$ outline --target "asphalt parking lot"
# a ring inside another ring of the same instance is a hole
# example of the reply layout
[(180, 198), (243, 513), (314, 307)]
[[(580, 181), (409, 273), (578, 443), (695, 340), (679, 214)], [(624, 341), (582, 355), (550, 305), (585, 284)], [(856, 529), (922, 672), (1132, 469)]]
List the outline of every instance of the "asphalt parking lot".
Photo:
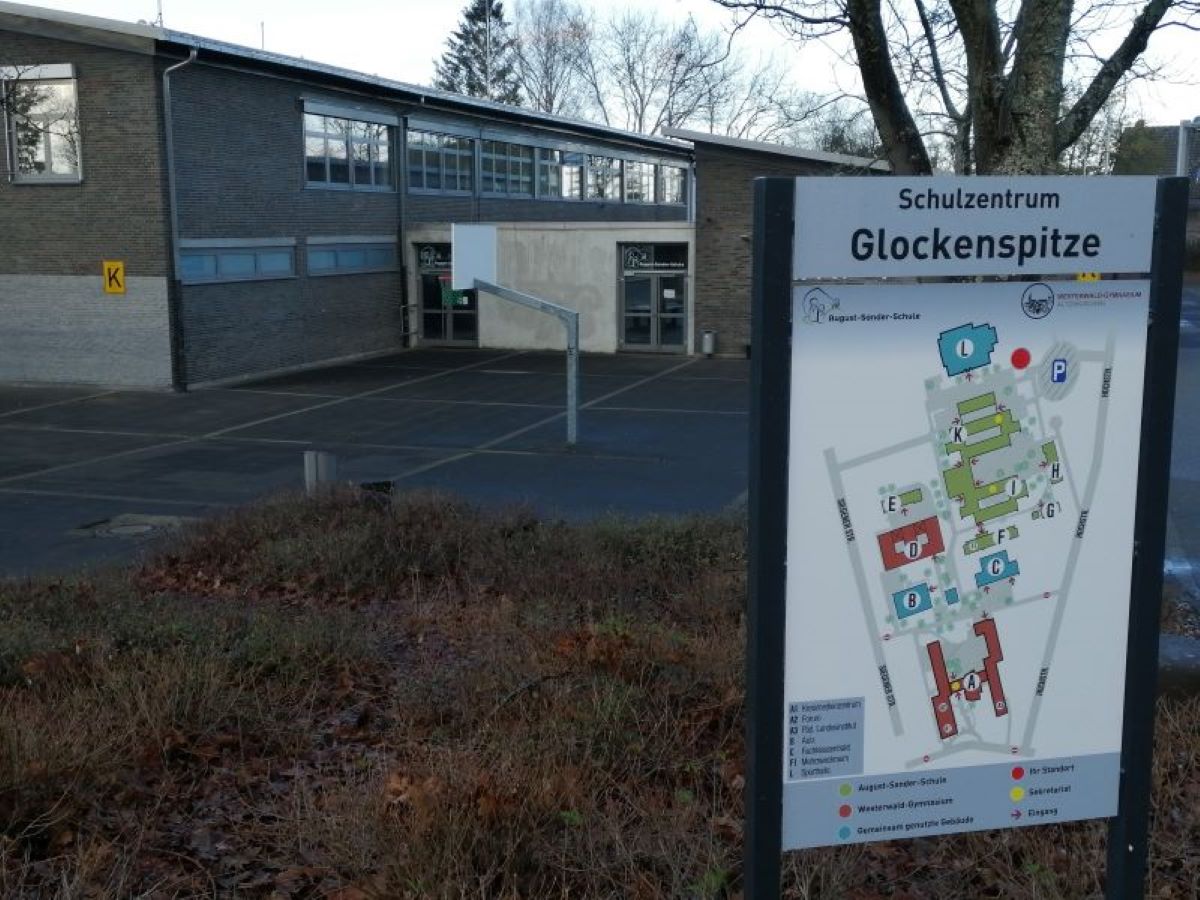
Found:
[(303, 450), (320, 448), (337, 454), (340, 479), (356, 482), (393, 481), (400, 487), (443, 489), (485, 504), (529, 503), (546, 515), (580, 519), (612, 512), (637, 515), (721, 510), (738, 500), (747, 486), (748, 362), (644, 355), (584, 356), (579, 445), (566, 447), (564, 354), (430, 348), (228, 388), (182, 394), (75, 387), (0, 386), (0, 575), (17, 576), (133, 557), (155, 535), (154, 517), (194, 517), (303, 485)]

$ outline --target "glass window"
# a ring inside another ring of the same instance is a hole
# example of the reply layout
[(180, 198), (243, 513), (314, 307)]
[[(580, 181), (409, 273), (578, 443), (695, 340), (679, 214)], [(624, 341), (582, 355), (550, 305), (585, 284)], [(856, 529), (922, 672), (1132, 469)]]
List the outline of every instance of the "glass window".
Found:
[(183, 248), (180, 252), (180, 277), (184, 284), (194, 284), (227, 281), (241, 281), (292, 277), (295, 272), (293, 247), (287, 246), (259, 247), (231, 247), (214, 248)]
[(76, 84), (74, 78), (38, 80), (21, 78), (19, 70), (11, 80), (0, 82), (0, 91), (4, 93), (8, 113), (9, 133), (6, 143), (11, 147), (11, 161), (16, 179), (22, 181), (79, 181), (81, 177), (80, 138)]
[(660, 175), (660, 189), (659, 202), (666, 204), (682, 204), (686, 202), (686, 168), (664, 165), (659, 167)]
[(294, 254), (290, 251), (264, 251), (258, 255), (259, 271), (265, 275), (292, 275)]
[(308, 271), (310, 275), (356, 274), (374, 272), (395, 271), (397, 267), (397, 250), (395, 244), (347, 243), (313, 245), (308, 248)]
[(181, 277), (184, 282), (212, 279), (216, 277), (217, 271), (217, 259), (215, 254), (185, 253), (181, 255)]
[(218, 275), (223, 278), (243, 278), (252, 277), (255, 273), (255, 254), (251, 252), (240, 253), (236, 252), (222, 252), (218, 258)]
[(469, 192), (473, 189), (474, 177), (474, 143), (473, 139), (414, 130), (410, 130), (408, 134), (409, 178), (409, 189), (455, 192)]
[(608, 157), (592, 155), (588, 157), (588, 174), (587, 199), (612, 200), (620, 200), (621, 166), (620, 160)]
[(310, 273), (330, 271), (336, 269), (336, 252), (332, 250), (310, 248), (308, 252), (308, 266)]
[(309, 184), (322, 184), (366, 190), (390, 188), (392, 184), (390, 143), (392, 130), (385, 125), (343, 118), (306, 113), (304, 117), (306, 177)]
[(574, 152), (568, 152), (563, 154), (563, 197), (578, 200), (583, 198), (584, 192), (586, 161), (585, 154)]
[(562, 198), (562, 151), (540, 148), (537, 151), (537, 164), (538, 174), (537, 193), (539, 197)]
[(652, 203), (655, 199), (655, 165), (651, 163), (635, 161), (624, 161), (624, 184), (625, 192), (624, 197), (627, 202)]
[(502, 194), (512, 196), (533, 196), (534, 148), (500, 141), (482, 141), (481, 150), (482, 192), (487, 193)]

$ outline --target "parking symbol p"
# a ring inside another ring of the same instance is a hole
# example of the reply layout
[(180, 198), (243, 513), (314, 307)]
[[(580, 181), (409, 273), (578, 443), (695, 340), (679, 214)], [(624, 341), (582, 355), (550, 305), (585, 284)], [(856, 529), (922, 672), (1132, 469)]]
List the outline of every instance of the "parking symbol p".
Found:
[(1067, 360), (1062, 358), (1055, 358), (1051, 364), (1051, 379), (1052, 383), (1065, 383), (1067, 380), (1068, 369)]

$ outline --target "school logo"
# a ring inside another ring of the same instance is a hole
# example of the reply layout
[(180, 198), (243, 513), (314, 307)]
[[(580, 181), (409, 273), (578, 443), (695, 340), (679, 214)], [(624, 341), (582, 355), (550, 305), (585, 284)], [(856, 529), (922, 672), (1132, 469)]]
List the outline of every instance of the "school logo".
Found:
[(1042, 319), (1049, 315), (1055, 304), (1055, 295), (1050, 286), (1044, 283), (1039, 282), (1029, 285), (1024, 291), (1021, 298), (1022, 309), (1029, 318), (1036, 319)]
[(826, 321), (829, 311), (840, 308), (840, 301), (830, 296), (827, 292), (820, 288), (813, 288), (804, 295), (802, 303), (803, 309), (803, 321), (810, 324), (820, 324)]

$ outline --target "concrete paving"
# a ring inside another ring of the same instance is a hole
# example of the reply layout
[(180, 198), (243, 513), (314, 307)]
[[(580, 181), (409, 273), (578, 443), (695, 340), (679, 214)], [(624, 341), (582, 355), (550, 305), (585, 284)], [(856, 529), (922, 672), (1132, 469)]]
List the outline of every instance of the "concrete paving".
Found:
[[(747, 488), (748, 362), (629, 354), (584, 357), (580, 446), (565, 447), (563, 354), (426, 348), (374, 360), (262, 380), (243, 387), (180, 394), (105, 390), (92, 387), (0, 387), (0, 575), (22, 575), (130, 558), (146, 539), (90, 537), (80, 528), (124, 514), (196, 516), (302, 485), (302, 450), (321, 449), (337, 453), (343, 478), (356, 481), (395, 480), (401, 487), (436, 487), (485, 503), (528, 503), (548, 515), (579, 519), (612, 512), (634, 515), (723, 510)], [(1167, 571), (1200, 605), (1200, 280), (1185, 287), (1171, 487)]]
[(579, 445), (566, 447), (564, 354), (426, 348), (353, 364), (261, 380), (244, 386), (183, 394), (105, 390), (89, 387), (0, 387), (0, 575), (19, 576), (130, 559), (150, 545), (154, 536), (106, 537), (90, 527), (123, 515), (197, 517), (273, 493), (302, 488), (302, 451), (322, 449), (337, 454), (341, 478), (355, 482), (392, 480), (399, 486), (440, 488), (486, 504), (526, 503), (550, 516), (580, 519), (610, 513), (640, 515), (722, 510), (744, 494), (747, 476), (748, 362), (647, 355), (584, 356)]

